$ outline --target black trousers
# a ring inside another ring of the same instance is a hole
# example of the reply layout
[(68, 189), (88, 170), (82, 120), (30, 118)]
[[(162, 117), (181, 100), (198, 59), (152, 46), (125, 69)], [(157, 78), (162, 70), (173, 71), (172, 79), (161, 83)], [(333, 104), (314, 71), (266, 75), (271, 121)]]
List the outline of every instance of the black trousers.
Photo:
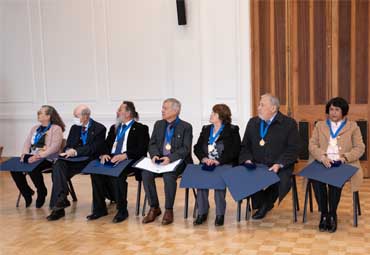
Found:
[(133, 170), (123, 171), (121, 175), (117, 177), (95, 174), (91, 174), (92, 189), (93, 197), (93, 206), (92, 210), (94, 214), (102, 214), (107, 212), (107, 209), (105, 201), (106, 198), (115, 201), (117, 206), (117, 211), (123, 211), (127, 210), (127, 190), (128, 188), (127, 177)]
[(49, 207), (52, 208), (56, 205), (57, 201), (61, 201), (66, 200), (69, 193), (68, 185), (68, 181), (75, 175), (80, 173), (87, 165), (90, 161), (76, 162), (71, 162), (59, 159), (58, 159), (53, 167), (52, 176), (52, 182), (53, 182), (51, 198)]
[(315, 195), (319, 208), (322, 214), (328, 214), (328, 213), (334, 216), (336, 216), (336, 212), (339, 204), (342, 190), (342, 188), (340, 188), (330, 185), (317, 181), (311, 180), (312, 182)]
[(252, 201), (253, 209), (257, 209), (261, 208), (264, 204), (268, 206), (268, 207), (273, 205), (275, 203), (279, 196), (279, 187), (280, 183), (276, 183), (272, 185), (271, 185), (265, 189), (258, 192), (252, 195)]
[[(33, 171), (28, 173), (32, 181), (37, 189), (37, 193), (41, 195), (46, 195), (47, 193), (47, 189), (45, 185), (42, 173), (42, 171), (48, 168), (52, 168), (52, 162), (48, 161), (49, 160), (45, 160), (37, 166)], [(23, 197), (30, 196), (31, 196), (33, 191), (29, 185), (28, 184), (26, 179), (26, 175), (22, 172), (11, 172), (11, 175), (16, 185)]]

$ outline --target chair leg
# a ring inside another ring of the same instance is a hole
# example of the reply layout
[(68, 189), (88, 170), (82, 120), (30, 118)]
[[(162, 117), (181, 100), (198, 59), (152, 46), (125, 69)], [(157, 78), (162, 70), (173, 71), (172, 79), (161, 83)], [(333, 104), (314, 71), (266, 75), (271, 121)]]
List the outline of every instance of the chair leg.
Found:
[(356, 192), (353, 192), (353, 226), (356, 227), (358, 226), (358, 209)]
[(312, 184), (310, 184), (310, 180), (308, 180), (305, 193), (304, 207), (303, 214), (303, 222), (304, 224), (307, 220), (307, 203), (308, 201), (307, 202), (309, 195), (308, 197), (309, 191), (310, 186), (308, 186)]
[(187, 219), (188, 217), (188, 212), (189, 196), (189, 188), (186, 188), (185, 191), (185, 198), (184, 213), (184, 219)]
[(77, 197), (72, 183), (71, 179), (68, 180), (68, 185), (69, 191), (72, 197), (72, 199), (75, 203), (77, 201)]
[(359, 195), (359, 191), (355, 192), (356, 194), (356, 198), (358, 210), (358, 215), (361, 216), (361, 209)]
[(138, 181), (137, 192), (136, 205), (135, 216), (139, 216), (140, 212), (141, 195), (141, 190), (142, 182), (140, 181)]
[(21, 193), (19, 192), (16, 203), (16, 207), (18, 208), (20, 203), (21, 195)]
[(246, 208), (246, 220), (248, 221), (250, 219), (251, 215), (251, 206), (250, 197), (247, 197)]
[(296, 208), (298, 212), (300, 209), (298, 196), (297, 185), (296, 181), (296, 177), (295, 175), (291, 175), (293, 176), (293, 190), (295, 198), (296, 204)]
[(236, 219), (237, 217), (237, 222), (240, 222), (241, 218), (241, 208), (242, 200), (241, 200), (237, 202), (237, 214)]
[(193, 214), (193, 218), (196, 218), (197, 214), (197, 195), (195, 190), (194, 188), (192, 189), (193, 193), (195, 202), (194, 203)]
[[(297, 194), (295, 192), (294, 185), (293, 183), (292, 195), (293, 211), (293, 221), (294, 223), (297, 222)], [(295, 179), (294, 177), (293, 179)]]
[(143, 204), (142, 212), (142, 216), (145, 216), (146, 212), (146, 206), (148, 198), (146, 194), (145, 193)]
[(312, 184), (313, 183), (309, 182), (309, 191), (308, 189), (309, 193), (309, 201), (310, 211), (312, 214), (313, 210), (313, 204), (312, 189)]

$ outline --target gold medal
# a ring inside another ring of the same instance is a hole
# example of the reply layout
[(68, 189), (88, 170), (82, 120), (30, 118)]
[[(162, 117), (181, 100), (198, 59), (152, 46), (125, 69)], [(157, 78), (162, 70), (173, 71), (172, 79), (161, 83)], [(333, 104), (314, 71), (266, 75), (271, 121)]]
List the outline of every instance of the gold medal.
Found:
[(330, 144), (332, 146), (337, 146), (337, 139), (330, 139), (329, 145)]
[(215, 149), (214, 145), (210, 145), (209, 143), (208, 147), (208, 151), (209, 153), (213, 151)]
[(264, 146), (265, 144), (265, 143), (264, 139), (261, 139), (259, 143), (260, 146)]
[(165, 146), (165, 149), (168, 151), (172, 150), (171, 149), (171, 144), (167, 143)]

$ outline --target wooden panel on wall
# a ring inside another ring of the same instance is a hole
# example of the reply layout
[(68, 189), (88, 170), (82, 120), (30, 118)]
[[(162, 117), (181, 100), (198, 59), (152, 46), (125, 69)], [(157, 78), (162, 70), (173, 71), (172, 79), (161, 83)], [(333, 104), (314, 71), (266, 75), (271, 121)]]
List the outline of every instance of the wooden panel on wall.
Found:
[(350, 75), (351, 57), (350, 53), (351, 41), (351, 5), (350, 1), (339, 1), (338, 4), (338, 54), (338, 95), (344, 98), (349, 101), (351, 96), (350, 83)]
[(275, 90), (273, 93), (279, 98), (282, 105), (286, 105), (286, 43), (286, 6), (284, 0), (278, 0), (274, 2), (274, 33), (275, 63)]
[(310, 74), (309, 51), (310, 34), (309, 31), (309, 1), (299, 1), (296, 3), (297, 19), (297, 30), (292, 30), (292, 33), (296, 33), (297, 39), (297, 50), (296, 54), (298, 55), (298, 77), (297, 84), (299, 87), (297, 88), (298, 92), (298, 105), (308, 105), (310, 102)]
[(355, 104), (367, 104), (369, 99), (368, 98), (368, 91), (370, 83), (369, 80), (369, 70), (368, 72), (369, 64), (369, 46), (369, 5), (370, 7), (369, 1), (356, 1), (356, 26), (355, 24), (356, 35), (355, 42), (356, 40), (355, 73), (355, 81), (356, 95)]

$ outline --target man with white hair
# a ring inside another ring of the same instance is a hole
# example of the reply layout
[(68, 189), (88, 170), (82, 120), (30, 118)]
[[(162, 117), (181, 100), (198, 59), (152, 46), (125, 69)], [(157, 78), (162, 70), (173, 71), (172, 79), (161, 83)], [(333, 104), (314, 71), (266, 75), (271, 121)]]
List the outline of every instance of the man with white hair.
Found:
[(104, 148), (106, 129), (103, 125), (95, 121), (90, 117), (91, 111), (87, 105), (78, 105), (73, 112), (75, 124), (71, 128), (67, 139), (66, 146), (60, 156), (66, 158), (83, 157), (87, 157), (87, 159), (82, 161), (71, 161), (63, 159), (58, 159), (53, 167), (52, 176), (53, 185), (50, 203), (51, 213), (46, 219), (50, 221), (55, 221), (65, 216), (65, 208), (71, 205), (67, 198), (69, 191), (67, 182), (75, 175), (81, 172), (86, 165), (92, 160), (97, 159), (101, 154), (103, 148)]
[(279, 111), (280, 104), (278, 98), (268, 94), (261, 95), (261, 98), (258, 107), (258, 116), (251, 118), (248, 123), (245, 132), (241, 146), (241, 151), (239, 157), (239, 164), (252, 163), (257, 163), (267, 165), (270, 171), (277, 173), (280, 179), (280, 182), (272, 185), (263, 190), (256, 193), (252, 196), (253, 208), (258, 209), (252, 217), (255, 219), (262, 219), (274, 206), (274, 204), (279, 196), (279, 203), (291, 189), (291, 175), (294, 169), (294, 165), (297, 161), (300, 148), (300, 138), (295, 120), (283, 114)]
[[(162, 107), (162, 120), (156, 121), (149, 144), (149, 153), (153, 162), (161, 161), (161, 165), (166, 165), (182, 158), (183, 162), (172, 172), (163, 173), (163, 177), (165, 194), (165, 212), (162, 221), (163, 226), (173, 223), (173, 207), (176, 193), (178, 176), (184, 171), (186, 164), (192, 163), (191, 151), (192, 145), (192, 125), (180, 119), (179, 116), (181, 109), (181, 104), (177, 99), (169, 98), (164, 101)], [(149, 198), (150, 210), (148, 214), (142, 219), (144, 224), (152, 222), (161, 214), (155, 182), (155, 177), (160, 176), (156, 174), (148, 171), (142, 171), (142, 175), (143, 183), (146, 194)]]

